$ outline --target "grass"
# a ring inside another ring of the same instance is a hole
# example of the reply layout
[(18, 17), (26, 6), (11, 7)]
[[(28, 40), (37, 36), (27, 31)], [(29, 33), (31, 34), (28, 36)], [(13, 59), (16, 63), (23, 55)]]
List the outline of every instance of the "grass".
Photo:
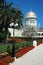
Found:
[(12, 46), (12, 44), (4, 44), (0, 44), (0, 53), (5, 52), (7, 50), (7, 46), (9, 45), (11, 50)]

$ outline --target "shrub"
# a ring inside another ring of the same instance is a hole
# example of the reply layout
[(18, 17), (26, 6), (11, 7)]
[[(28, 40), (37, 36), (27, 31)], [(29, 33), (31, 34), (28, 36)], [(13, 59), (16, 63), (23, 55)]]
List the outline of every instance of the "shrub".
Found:
[(20, 44), (18, 43), (17, 42), (15, 49), (16, 47), (16, 50), (20, 48)]
[(7, 47), (7, 52), (9, 52), (10, 48), (9, 44)]

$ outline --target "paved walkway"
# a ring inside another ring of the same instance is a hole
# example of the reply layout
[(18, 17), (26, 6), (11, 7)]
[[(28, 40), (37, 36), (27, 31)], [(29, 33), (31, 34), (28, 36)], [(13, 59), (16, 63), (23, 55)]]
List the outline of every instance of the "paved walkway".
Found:
[(17, 60), (13, 63), (9, 65), (43, 65), (43, 44), (40, 44), (40, 45), (30, 51), (21, 57), (17, 59), (15, 59)]

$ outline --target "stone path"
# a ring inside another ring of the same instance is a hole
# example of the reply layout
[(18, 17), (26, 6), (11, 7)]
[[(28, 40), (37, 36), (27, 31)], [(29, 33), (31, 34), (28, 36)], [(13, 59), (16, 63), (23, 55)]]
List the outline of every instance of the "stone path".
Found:
[(15, 60), (16, 61), (11, 64), (9, 65), (43, 65), (43, 44), (40, 44), (40, 45), (30, 51), (21, 57)]

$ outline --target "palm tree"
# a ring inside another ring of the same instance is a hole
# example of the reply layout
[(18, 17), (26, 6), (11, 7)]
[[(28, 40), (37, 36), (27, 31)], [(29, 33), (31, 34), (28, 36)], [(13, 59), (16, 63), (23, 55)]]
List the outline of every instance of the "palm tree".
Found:
[[(21, 10), (19, 8), (15, 7), (16, 8), (12, 8), (11, 12), (12, 14), (10, 15), (13, 15), (12, 18), (14, 24), (18, 23), (18, 27), (16, 28), (21, 28), (23, 25), (22, 21), (23, 19), (23, 14)], [(15, 13), (14, 14), (14, 12), (15, 12)]]
[[(5, 34), (7, 34), (7, 32), (9, 24), (10, 16), (9, 18), (10, 11), (9, 7), (10, 9), (9, 5), (6, 5), (6, 1), (4, 5), (2, 8), (0, 7), (1, 10), (0, 11), (1, 12), (0, 19), (0, 32), (3, 32), (3, 28), (5, 30)], [(5, 36), (6, 38), (6, 35)]]
[(4, 32), (5, 34), (5, 38), (6, 40), (7, 36), (8, 31), (7, 33), (9, 25), (11, 22), (14, 22), (14, 25), (17, 21), (18, 25), (18, 29), (19, 28), (24, 25), (21, 23), (23, 22), (21, 22), (23, 18), (23, 14), (22, 14), (21, 10), (15, 7), (12, 7), (12, 3), (13, 5), (12, 1), (11, 3), (6, 3), (6, 1), (4, 0), (2, 0), (1, 4), (0, 5), (1, 5), (0, 8), (0, 32)]

